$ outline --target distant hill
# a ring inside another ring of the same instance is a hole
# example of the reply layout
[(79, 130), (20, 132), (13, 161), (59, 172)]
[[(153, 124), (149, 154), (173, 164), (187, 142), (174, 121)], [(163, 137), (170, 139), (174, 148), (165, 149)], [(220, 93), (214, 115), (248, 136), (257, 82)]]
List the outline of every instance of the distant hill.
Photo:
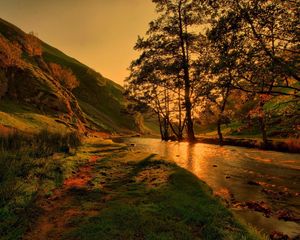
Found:
[[(104, 77), (92, 69), (73, 58), (68, 56), (59, 50), (38, 39), (34, 35), (27, 34), (20, 29), (0, 18), (0, 54), (2, 54), (2, 63), (0, 57), (0, 125), (3, 125), (20, 129), (24, 131), (33, 131), (45, 128), (56, 130), (63, 129), (97, 130), (109, 132), (121, 132), (144, 131), (143, 119), (139, 116), (129, 114), (124, 111), (127, 102), (123, 96), (123, 88), (114, 82)], [(74, 75), (79, 83), (79, 86), (74, 89), (69, 89), (56, 78), (50, 66), (54, 64), (59, 65), (59, 68), (69, 71)], [(12, 51), (12, 56), (6, 55)], [(18, 51), (21, 51), (20, 56), (18, 56)], [(10, 57), (13, 61), (9, 62)]]

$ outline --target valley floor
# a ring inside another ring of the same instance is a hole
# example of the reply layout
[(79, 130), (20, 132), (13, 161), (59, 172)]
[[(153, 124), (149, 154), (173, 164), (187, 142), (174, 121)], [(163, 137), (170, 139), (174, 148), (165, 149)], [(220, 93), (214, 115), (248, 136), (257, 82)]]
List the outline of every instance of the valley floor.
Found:
[(23, 239), (27, 240), (44, 239), (87, 239), (91, 240), (96, 239), (262, 239), (255, 231), (238, 223), (231, 213), (213, 196), (207, 185), (185, 170), (169, 162), (162, 160), (158, 156), (135, 151), (128, 146), (114, 143), (109, 140), (89, 139), (73, 158), (85, 156), (78, 166), (78, 170), (64, 180), (62, 186), (53, 190), (51, 194), (45, 195), (41, 194), (37, 199), (36, 205), (40, 209), (40, 213)]

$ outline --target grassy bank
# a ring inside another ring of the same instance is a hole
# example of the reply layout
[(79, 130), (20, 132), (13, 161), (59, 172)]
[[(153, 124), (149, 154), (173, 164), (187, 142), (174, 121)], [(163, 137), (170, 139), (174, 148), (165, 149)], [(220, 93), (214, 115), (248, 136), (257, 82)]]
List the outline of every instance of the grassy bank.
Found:
[(51, 194), (52, 190), (60, 186), (65, 178), (72, 174), (77, 168), (78, 162), (74, 160), (74, 156), (69, 156), (71, 148), (75, 155), (75, 150), (80, 144), (80, 137), (75, 133), (52, 133), (45, 130), (37, 134), (27, 134), (8, 129), (2, 127), (0, 133), (0, 239), (19, 239), (24, 233), (27, 228), (31, 225), (33, 220), (41, 213), (35, 202), (40, 196)]
[(36, 219), (36, 223), (26, 235), (24, 240), (45, 239), (87, 239), (91, 240), (96, 239), (262, 239), (255, 232), (237, 222), (229, 210), (224, 207), (212, 194), (207, 185), (185, 170), (152, 154), (148, 154), (134, 151), (125, 145), (113, 143), (107, 140), (103, 141), (89, 139), (81, 149), (79, 153), (89, 157), (89, 161), (86, 165), (82, 165), (79, 171), (66, 180), (64, 186), (57, 191), (47, 203), (41, 199), (37, 202), (44, 214)]
[[(241, 147), (256, 148), (260, 149), (276, 151), (294, 153), (299, 153), (300, 151), (300, 139), (269, 139), (268, 142), (268, 146), (264, 146), (262, 140), (258, 138), (240, 137), (232, 137), (226, 136), (223, 140), (223, 145), (239, 146)], [(203, 143), (214, 144), (219, 144), (219, 141), (217, 137), (211, 136), (198, 136), (197, 138), (197, 142)]]

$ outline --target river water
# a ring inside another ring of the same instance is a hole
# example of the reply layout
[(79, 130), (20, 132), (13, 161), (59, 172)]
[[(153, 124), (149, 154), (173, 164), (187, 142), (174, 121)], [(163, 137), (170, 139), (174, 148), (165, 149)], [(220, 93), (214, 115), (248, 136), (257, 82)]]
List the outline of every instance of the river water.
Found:
[(239, 218), (261, 230), (268, 234), (274, 231), (278, 231), (288, 235), (290, 237), (294, 237), (300, 234), (300, 154), (292, 154), (230, 146), (221, 146), (200, 143), (192, 144), (184, 142), (163, 142), (158, 139), (146, 138), (121, 138), (113, 141), (128, 143), (131, 147), (131, 151), (155, 153), (166, 159), (176, 162), (180, 166), (192, 172), (211, 187), (216, 195), (220, 196)]

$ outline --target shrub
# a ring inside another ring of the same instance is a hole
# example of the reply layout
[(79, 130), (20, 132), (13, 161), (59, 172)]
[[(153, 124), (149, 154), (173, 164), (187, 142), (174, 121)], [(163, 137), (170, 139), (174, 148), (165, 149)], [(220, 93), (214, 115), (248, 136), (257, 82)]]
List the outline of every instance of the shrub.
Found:
[(64, 68), (61, 66), (55, 63), (50, 63), (49, 66), (51, 73), (54, 79), (58, 80), (63, 86), (69, 90), (71, 90), (79, 86), (79, 82), (76, 77), (70, 69)]
[(33, 32), (28, 33), (30, 34), (25, 34), (25, 42), (24, 46), (28, 55), (32, 57), (37, 56), (41, 56), (42, 54), (42, 49), (40, 40), (35, 36)]
[(62, 134), (60, 133), (52, 133), (46, 130), (43, 130), (39, 133), (34, 135), (30, 134), (26, 134), (18, 131), (8, 130), (2, 127), (2, 131), (0, 128), (0, 153), (7, 152), (19, 152), (22, 154), (26, 153), (32, 157), (42, 157), (51, 155), (56, 152), (62, 152), (69, 153), (71, 148), (77, 148), (81, 144), (81, 140), (80, 135), (76, 132), (70, 132)]
[(21, 58), (22, 51), (20, 45), (16, 42), (11, 42), (4, 37), (0, 35), (0, 67), (5, 68), (5, 69), (11, 67), (15, 66), (23, 68), (21, 67), (23, 67), (25, 63), (24, 62)]

